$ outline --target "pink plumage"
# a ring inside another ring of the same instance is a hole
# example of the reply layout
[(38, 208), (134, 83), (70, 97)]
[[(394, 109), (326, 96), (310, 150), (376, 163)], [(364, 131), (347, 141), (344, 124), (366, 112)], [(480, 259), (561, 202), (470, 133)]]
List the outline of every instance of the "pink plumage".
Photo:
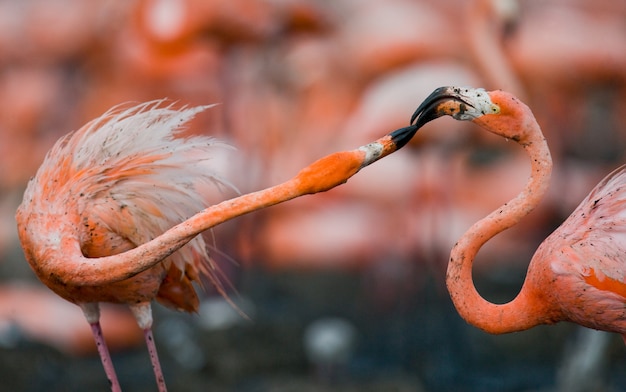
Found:
[[(99, 302), (128, 303), (144, 331), (160, 386), (164, 389), (151, 332), (152, 318), (149, 304), (152, 298), (175, 310), (197, 312), (199, 301), (192, 282), (211, 281), (220, 292), (224, 293), (217, 267), (212, 263), (205, 240), (199, 235), (160, 263), (127, 279), (96, 285), (67, 284), (48, 270), (56, 270), (45, 266), (71, 259), (71, 255), (61, 250), (71, 241), (80, 246), (80, 256), (90, 258), (94, 264), (108, 262), (103, 256), (112, 256), (132, 249), (157, 237), (173, 226), (184, 221), (199, 211), (216, 202), (218, 192), (226, 190), (232, 193), (235, 189), (220, 171), (224, 152), (233, 147), (206, 136), (180, 136), (184, 125), (208, 106), (181, 109), (177, 110), (163, 101), (153, 101), (126, 108), (116, 107), (76, 131), (61, 138), (48, 153), (36, 175), (29, 183), (17, 213), (18, 228), (27, 259), (42, 282), (62, 297), (81, 306), (94, 331), (99, 350), (105, 346), (99, 324)], [(101, 352), (107, 373), (113, 372), (108, 352)], [(114, 376), (110, 375), (114, 389), (119, 387)]]

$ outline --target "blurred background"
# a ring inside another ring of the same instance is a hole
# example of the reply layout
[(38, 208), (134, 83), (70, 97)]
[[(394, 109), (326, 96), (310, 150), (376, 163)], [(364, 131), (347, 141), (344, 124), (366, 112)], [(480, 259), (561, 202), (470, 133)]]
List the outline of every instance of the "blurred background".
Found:
[[(407, 124), (413, 111), (434, 88), (445, 85), (466, 85), (512, 91), (532, 108), (553, 150), (555, 169), (548, 197), (522, 224), (490, 242), (481, 252), (475, 266), (476, 285), (484, 296), (494, 302), (510, 301), (521, 287), (527, 265), (538, 244), (567, 217), (597, 182), (626, 159), (626, 2), (609, 0), (151, 0), (0, 0), (0, 389), (19, 391), (107, 390), (107, 382), (80, 308), (59, 299), (38, 282), (25, 262), (16, 235), (14, 214), (26, 185), (54, 141), (119, 103), (166, 98), (188, 105), (221, 103), (193, 121), (192, 132), (212, 134), (238, 147), (231, 166), (231, 181), (243, 192), (258, 190), (290, 178), (302, 167), (325, 154), (358, 147)], [(457, 238), (475, 221), (517, 194), (527, 179), (528, 165), (520, 148), (471, 126), (446, 118), (427, 125), (406, 148), (359, 173), (345, 185), (324, 194), (309, 196), (231, 221), (214, 229), (216, 258), (233, 287), (232, 298), (251, 319), (246, 321), (213, 292), (206, 293), (198, 315), (178, 314), (155, 305), (155, 334), (168, 386), (176, 391), (626, 391), (626, 350), (620, 337), (561, 324), (503, 336), (490, 336), (464, 323), (453, 309), (444, 282), (448, 253)], [(156, 390), (141, 333), (126, 309), (110, 305), (103, 310), (103, 326), (123, 388), (130, 391)]]

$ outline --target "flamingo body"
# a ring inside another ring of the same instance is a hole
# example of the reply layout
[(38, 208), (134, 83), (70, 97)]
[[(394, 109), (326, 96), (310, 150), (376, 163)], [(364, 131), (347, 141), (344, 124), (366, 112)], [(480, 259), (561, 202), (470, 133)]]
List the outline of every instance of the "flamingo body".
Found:
[(208, 137), (196, 136), (185, 139), (175, 138), (182, 125), (206, 107), (175, 110), (156, 100), (123, 110), (111, 111), (58, 141), (46, 157), (37, 174), (29, 183), (17, 215), (19, 233), (28, 261), (41, 280), (60, 296), (74, 303), (108, 302), (121, 303), (138, 303), (155, 299), (178, 310), (197, 311), (198, 299), (191, 282), (206, 279), (217, 282), (204, 240), (199, 236), (164, 261), (126, 280), (96, 286), (68, 284), (47, 271), (47, 264), (63, 263), (63, 255), (59, 250), (65, 241), (77, 238), (81, 253), (97, 262), (99, 257), (119, 254), (148, 241), (210, 204), (208, 186), (216, 184), (227, 188), (231, 186), (215, 172), (215, 150), (226, 148), (225, 144)]
[(159, 236), (170, 227), (183, 221), (209, 204), (209, 185), (232, 187), (216, 173), (212, 156), (226, 145), (208, 137), (176, 138), (182, 126), (206, 107), (200, 107), (177, 110), (162, 105), (163, 101), (154, 101), (128, 108), (112, 110), (59, 140), (47, 155), (36, 175), (29, 183), (16, 216), (19, 236), (26, 258), (40, 280), (61, 297), (80, 306), (91, 326), (98, 350), (113, 391), (121, 390), (100, 326), (99, 302), (127, 303), (143, 331), (160, 392), (166, 389), (151, 330), (152, 324), (151, 301), (155, 299), (173, 309), (190, 312), (198, 311), (199, 300), (192, 282), (210, 281), (223, 293), (222, 289), (202, 236), (197, 236), (179, 250), (146, 269), (122, 279), (110, 279), (109, 283), (67, 282), (57, 268), (65, 265), (71, 270), (73, 257), (83, 258), (98, 272), (111, 259)]

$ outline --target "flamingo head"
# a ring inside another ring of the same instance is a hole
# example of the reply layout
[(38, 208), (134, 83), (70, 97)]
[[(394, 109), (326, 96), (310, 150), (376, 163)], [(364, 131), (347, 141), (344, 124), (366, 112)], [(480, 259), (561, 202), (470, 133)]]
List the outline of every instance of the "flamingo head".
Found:
[(500, 90), (488, 92), (481, 88), (474, 88), (449, 86), (437, 88), (417, 109), (411, 119), (411, 124), (418, 129), (427, 123), (442, 116), (448, 115), (457, 120), (471, 121), (500, 136), (523, 143), (529, 131), (533, 128), (531, 122), (535, 120), (529, 108), (511, 94)]

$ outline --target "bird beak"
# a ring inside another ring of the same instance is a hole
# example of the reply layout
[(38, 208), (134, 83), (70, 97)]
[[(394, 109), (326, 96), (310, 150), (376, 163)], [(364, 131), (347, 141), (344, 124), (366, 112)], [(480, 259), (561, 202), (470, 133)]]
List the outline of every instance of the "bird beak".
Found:
[(416, 126), (418, 129), (429, 122), (445, 115), (450, 115), (454, 117), (455, 113), (463, 113), (467, 111), (468, 107), (473, 107), (460, 93), (460, 89), (453, 87), (440, 87), (435, 90), (424, 100), (411, 117), (411, 124)]
[(466, 88), (449, 86), (438, 88), (432, 93), (426, 99), (417, 109), (411, 118), (411, 124), (419, 128), (431, 121), (445, 115), (449, 115), (458, 120), (472, 120), (483, 115), (490, 113), (499, 113), (499, 107), (493, 104), (489, 95), (484, 89)]

